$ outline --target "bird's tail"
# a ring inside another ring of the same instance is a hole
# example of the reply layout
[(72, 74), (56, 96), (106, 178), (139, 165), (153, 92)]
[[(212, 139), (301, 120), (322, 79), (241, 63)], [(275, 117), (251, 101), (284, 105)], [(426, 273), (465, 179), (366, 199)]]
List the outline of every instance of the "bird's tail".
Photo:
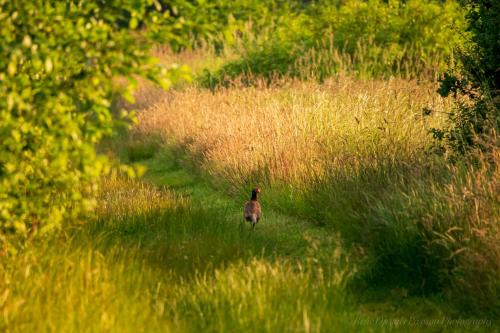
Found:
[(255, 226), (257, 223), (257, 218), (256, 214), (252, 214), (251, 217), (251, 219), (252, 227), (255, 228)]

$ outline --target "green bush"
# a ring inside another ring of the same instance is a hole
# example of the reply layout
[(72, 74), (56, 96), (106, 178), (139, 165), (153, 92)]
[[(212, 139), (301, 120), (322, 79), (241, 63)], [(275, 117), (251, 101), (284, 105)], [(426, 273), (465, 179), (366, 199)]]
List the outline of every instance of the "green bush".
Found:
[[(110, 133), (115, 125), (134, 116), (123, 111), (119, 117), (110, 112), (112, 97), (118, 92), (131, 101), (136, 75), (145, 76), (166, 87), (180, 73), (159, 66), (148, 54), (153, 40), (174, 41), (182, 35), (183, 29), (167, 12), (162, 13), (154, 1), (115, 0), (106, 2), (72, 1), (66, 2), (1, 0), (0, 5), (0, 92), (0, 213), (0, 243), (6, 244), (16, 234), (21, 240), (28, 234), (42, 234), (92, 208), (95, 203), (96, 180), (108, 166), (106, 159), (96, 153), (94, 147), (97, 142)], [(116, 78), (125, 78), (128, 84), (117, 84)]]
[(421, 1), (411, 0), (406, 2), (373, 0), (368, 1), (351, 0), (343, 2), (314, 2), (306, 6), (292, 6), (279, 8), (272, 18), (266, 18), (268, 22), (264, 29), (248, 32), (255, 35), (251, 38), (242, 33), (246, 43), (239, 46), (240, 58), (225, 65), (218, 71), (205, 73), (200, 79), (203, 84), (211, 86), (221, 83), (226, 84), (232, 79), (242, 75), (248, 77), (257, 75), (268, 79), (278, 76), (289, 75), (293, 77), (306, 78), (313, 77), (321, 80), (336, 73), (341, 70), (368, 77), (398, 75), (413, 77), (425, 76), (433, 78), (445, 69), (454, 46), (462, 42), (462, 37), (459, 32), (464, 29), (464, 16), (462, 10), (455, 1), (440, 2), (432, 0)]
[(467, 5), (468, 11), (466, 16), (467, 22), (466, 30), (472, 37), (462, 48), (458, 49), (457, 64), (446, 73), (442, 79), (439, 93), (443, 96), (453, 95), (463, 97), (457, 99), (458, 106), (450, 115), (450, 126), (443, 130), (437, 129), (433, 131), (435, 138), (440, 141), (440, 145), (449, 147), (454, 153), (463, 154), (474, 148), (479, 148), (484, 151), (489, 149), (492, 144), (498, 146), (498, 142), (492, 142), (491, 137), (500, 130), (500, 46), (498, 42), (500, 35), (498, 28), (500, 24), (500, 5), (499, 1), (483, 0), (463, 0), (462, 2)]
[(180, 0), (174, 5), (169, 7), (174, 14), (190, 18), (190, 30), (192, 38), (189, 40), (184, 40), (182, 44), (175, 44), (173, 49), (178, 50), (188, 48), (195, 48), (207, 43), (215, 46), (216, 50), (221, 51), (225, 48), (234, 46), (241, 41), (240, 39), (245, 33), (258, 34), (272, 26), (274, 22), (290, 12), (290, 8), (300, 8), (300, 1), (272, 0), (234, 0), (230, 1), (222, 0), (213, 0), (209, 1), (201, 0)]

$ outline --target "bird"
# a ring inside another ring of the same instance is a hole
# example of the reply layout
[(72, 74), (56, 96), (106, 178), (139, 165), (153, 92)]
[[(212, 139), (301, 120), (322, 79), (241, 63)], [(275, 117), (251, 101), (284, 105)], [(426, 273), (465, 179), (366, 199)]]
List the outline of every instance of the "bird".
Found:
[(259, 222), (262, 213), (260, 204), (258, 201), (258, 195), (260, 192), (260, 188), (257, 187), (252, 190), (251, 195), (251, 199), (245, 203), (244, 208), (244, 216), (245, 220), (251, 222), (252, 224), (252, 229), (254, 229), (256, 224)]

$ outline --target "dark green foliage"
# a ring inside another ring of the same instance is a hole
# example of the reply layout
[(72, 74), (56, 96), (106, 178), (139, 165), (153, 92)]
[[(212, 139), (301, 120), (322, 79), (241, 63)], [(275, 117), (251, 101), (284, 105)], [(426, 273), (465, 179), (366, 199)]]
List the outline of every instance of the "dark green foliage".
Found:
[(458, 53), (459, 65), (452, 69), (454, 73), (447, 73), (441, 81), (441, 86), (438, 92), (443, 96), (453, 95), (467, 97), (466, 101), (460, 100), (456, 111), (450, 116), (451, 126), (443, 130), (434, 130), (434, 135), (439, 141), (443, 141), (459, 154), (463, 154), (473, 147), (485, 148), (485, 142), (492, 131), (497, 131), (500, 127), (500, 115), (498, 111), (500, 104), (500, 2), (492, 0), (466, 0), (462, 2), (468, 6), (468, 12), (466, 16), (468, 25), (466, 30), (471, 36), (471, 40)]
[[(493, 0), (466, 0), (465, 2), (471, 7), (467, 16), (469, 24), (469, 30), (472, 34), (472, 39), (475, 44), (475, 56), (477, 59), (477, 64), (472, 61), (468, 64), (470, 68), (466, 69), (473, 85), (478, 86), (485, 80), (488, 87), (495, 91), (500, 90), (500, 33), (499, 29), (500, 23), (500, 2)], [(481, 65), (480, 69), (472, 67), (473, 65)]]
[[(1, 235), (16, 234), (23, 238), (29, 232), (43, 233), (93, 207), (95, 203), (96, 180), (109, 167), (106, 159), (95, 152), (94, 145), (110, 132), (119, 121), (126, 121), (134, 115), (125, 112), (118, 118), (110, 112), (113, 94), (118, 93), (131, 100), (136, 75), (144, 76), (168, 88), (173, 72), (158, 65), (148, 52), (154, 40), (174, 41), (182, 35), (183, 24), (173, 25), (173, 18), (156, 10), (151, 10), (151, 6), (159, 6), (153, 1), (118, 0), (105, 2), (83, 1), (11, 1), (1, 0), (0, 5), (0, 98), (0, 229)], [(127, 79), (128, 84), (115, 82), (118, 77)], [(7, 240), (3, 235), (0, 243)]]

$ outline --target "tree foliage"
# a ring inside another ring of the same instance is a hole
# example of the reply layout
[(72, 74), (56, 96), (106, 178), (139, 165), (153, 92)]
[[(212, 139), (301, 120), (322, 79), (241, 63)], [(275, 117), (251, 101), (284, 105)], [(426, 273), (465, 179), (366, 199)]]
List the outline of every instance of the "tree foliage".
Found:
[[(149, 53), (153, 41), (174, 42), (186, 37), (186, 25), (167, 11), (162, 11), (159, 3), (152, 0), (75, 1), (13, 0), (0, 0), (0, 121), (0, 244), (7, 240), (8, 235), (18, 235), (22, 238), (31, 233), (42, 234), (94, 207), (97, 179), (109, 166), (107, 160), (95, 152), (95, 144), (110, 132), (118, 122), (130, 120), (134, 115), (123, 112), (118, 117), (111, 112), (111, 104), (114, 94), (119, 93), (131, 101), (136, 76), (144, 76), (167, 88), (179, 72), (159, 65)], [(117, 85), (117, 77), (125, 78), (128, 84)]]
[(466, 31), (471, 35), (470, 40), (458, 53), (458, 63), (452, 72), (447, 72), (441, 82), (439, 93), (444, 96), (451, 94), (463, 97), (459, 103), (459, 107), (451, 115), (451, 126), (444, 130), (434, 130), (434, 136), (441, 141), (445, 141), (456, 152), (463, 154), (472, 147), (478, 147), (485, 148), (484, 143), (491, 132), (500, 130), (500, 113), (498, 112), (500, 105), (500, 2), (493, 0), (462, 0), (468, 9), (467, 18), (468, 25)]

